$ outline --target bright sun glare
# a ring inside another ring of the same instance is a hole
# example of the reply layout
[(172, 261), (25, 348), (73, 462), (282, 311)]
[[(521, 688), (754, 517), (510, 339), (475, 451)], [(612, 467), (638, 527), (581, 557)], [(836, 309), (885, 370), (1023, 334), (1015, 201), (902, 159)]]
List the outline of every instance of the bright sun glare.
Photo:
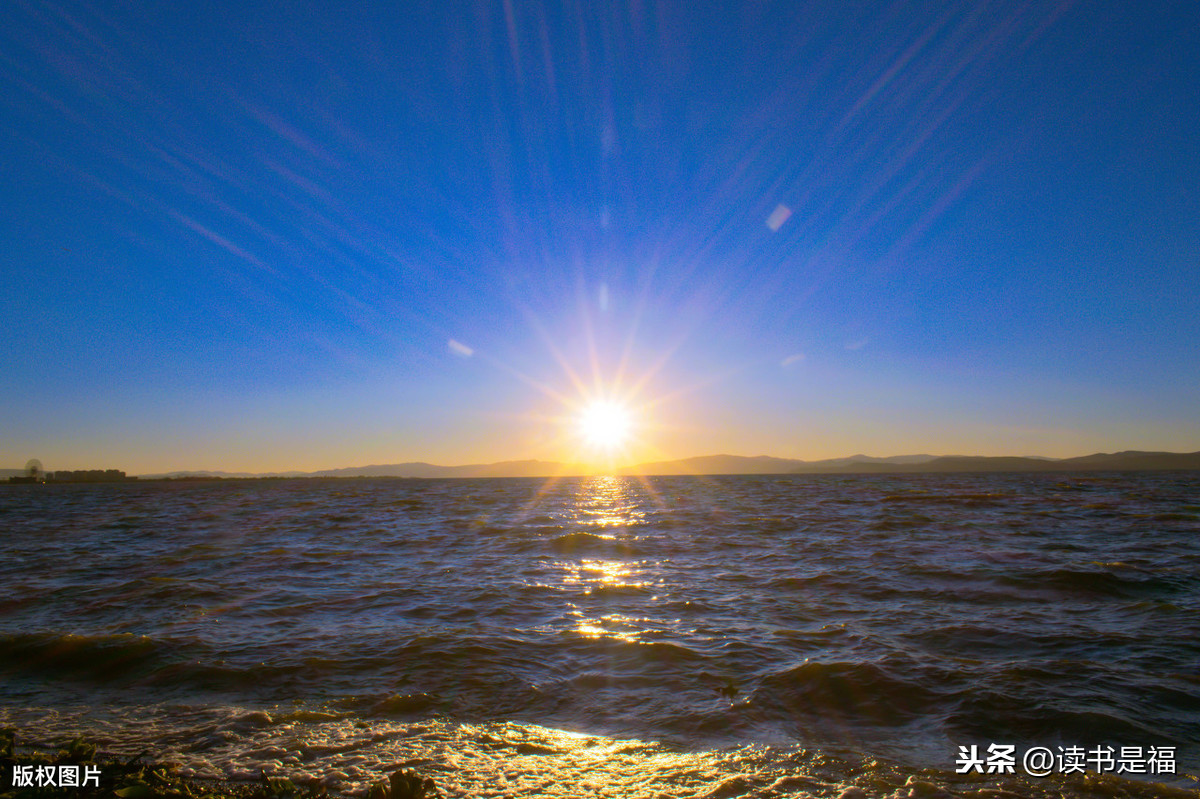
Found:
[(581, 408), (577, 421), (577, 429), (580, 437), (589, 447), (610, 452), (621, 447), (629, 441), (632, 431), (633, 423), (632, 414), (629, 408), (617, 402), (595, 400)]

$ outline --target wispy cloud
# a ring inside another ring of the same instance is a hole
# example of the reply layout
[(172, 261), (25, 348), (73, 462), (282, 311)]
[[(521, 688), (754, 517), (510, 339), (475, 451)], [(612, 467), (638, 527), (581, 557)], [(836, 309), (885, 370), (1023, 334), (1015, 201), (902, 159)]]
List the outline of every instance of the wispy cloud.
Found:
[(219, 247), (257, 267), (277, 276), (277, 271), (268, 265), (260, 259), (219, 234), (202, 225), (194, 220), (178, 212), (172, 210), (167, 212), (183, 225)]

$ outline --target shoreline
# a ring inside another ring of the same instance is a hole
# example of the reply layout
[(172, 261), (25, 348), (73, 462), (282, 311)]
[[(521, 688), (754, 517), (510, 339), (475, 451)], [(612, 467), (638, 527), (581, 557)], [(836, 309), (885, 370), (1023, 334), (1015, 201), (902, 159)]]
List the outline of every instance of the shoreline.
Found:
[[(456, 781), (454, 774), (472, 771), (469, 751), (446, 752), (420, 763), (397, 763), (365, 786), (343, 791), (328, 767), (318, 776), (260, 772), (259, 778), (216, 777), (191, 774), (168, 758), (156, 759), (146, 750), (127, 758), (79, 737), (58, 744), (24, 741), (19, 734), (7, 728), (0, 735), (0, 799), (53, 799), (64, 796), (90, 799), (331, 799), (336, 796), (368, 799), (441, 799), (475, 797), (601, 796), (634, 799), (914, 799), (1200, 799), (1200, 789), (1094, 773), (1038, 779), (1023, 775), (956, 774), (950, 771), (904, 766), (864, 755), (856, 764), (829, 753), (801, 750), (803, 763), (794, 761), (789, 769), (769, 768), (770, 751), (740, 748), (724, 752), (667, 755), (670, 761), (685, 760), (699, 766), (697, 758), (738, 759), (743, 768), (699, 781), (688, 779), (668, 785), (652, 778), (657, 764), (649, 757), (634, 766), (646, 778), (639, 787), (617, 779), (628, 775), (630, 747), (623, 747), (593, 761), (573, 782), (554, 772), (555, 753), (547, 747), (527, 742), (502, 755), (507, 761), (504, 772), (480, 784), (477, 773)], [(95, 770), (94, 783), (86, 787), (38, 786), (37, 768)], [(16, 768), (25, 769), (26, 786), (13, 786)], [(484, 734), (483, 739), (492, 748), (503, 740)], [(461, 782), (474, 782), (474, 788), (462, 787)]]
[(2, 729), (0, 733), (0, 792), (1, 799), (46, 799), (50, 797), (118, 797), (122, 799), (320, 799), (326, 797), (364, 795), (370, 799), (431, 799), (442, 796), (432, 779), (406, 769), (399, 769), (373, 784), (364, 792), (331, 792), (324, 779), (263, 775), (254, 781), (183, 774), (179, 764), (145, 761), (146, 751), (125, 759), (112, 752), (101, 750), (81, 736), (59, 746), (42, 742), (24, 742), (14, 729)]

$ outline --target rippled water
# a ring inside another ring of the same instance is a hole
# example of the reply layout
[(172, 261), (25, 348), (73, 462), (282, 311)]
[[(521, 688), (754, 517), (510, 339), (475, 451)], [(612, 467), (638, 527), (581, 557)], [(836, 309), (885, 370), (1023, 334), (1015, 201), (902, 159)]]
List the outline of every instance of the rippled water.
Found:
[(149, 749), (200, 774), (258, 775), (261, 771), (320, 776), (336, 789), (357, 790), (402, 763), (434, 776), (446, 794), (465, 796), (835, 796), (852, 785), (872, 796), (906, 795), (905, 780), (921, 780), (958, 795), (997, 785), (1024, 796), (1160, 791), (1113, 777), (957, 775), (960, 745), (1174, 747), (1178, 773), (1141, 777), (1193, 789), (1200, 762), (1200, 473), (1111, 475), (910, 475), (438, 480), (257, 481), (76, 486), (4, 486), (0, 503), (0, 720), (44, 741), (84, 731), (116, 751)]

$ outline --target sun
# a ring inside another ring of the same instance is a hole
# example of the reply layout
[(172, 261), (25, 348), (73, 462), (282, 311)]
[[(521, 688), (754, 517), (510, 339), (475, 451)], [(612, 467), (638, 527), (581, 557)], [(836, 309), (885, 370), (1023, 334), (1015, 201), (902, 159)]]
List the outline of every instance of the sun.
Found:
[(629, 407), (619, 402), (608, 400), (593, 400), (582, 406), (579, 410), (576, 420), (576, 429), (579, 436), (586, 445), (593, 449), (611, 453), (623, 447), (631, 440), (634, 424), (633, 414)]

